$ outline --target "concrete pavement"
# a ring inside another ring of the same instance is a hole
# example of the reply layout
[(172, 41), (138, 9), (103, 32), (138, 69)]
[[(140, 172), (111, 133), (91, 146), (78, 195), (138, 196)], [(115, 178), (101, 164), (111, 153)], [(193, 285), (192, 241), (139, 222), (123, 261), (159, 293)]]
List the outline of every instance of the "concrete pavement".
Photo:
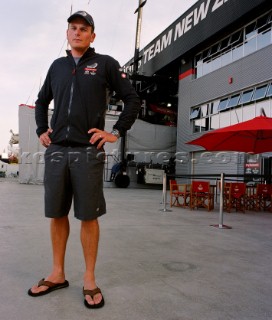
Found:
[(49, 272), (51, 264), (49, 229), (49, 220), (43, 217), (43, 186), (19, 184), (16, 180), (0, 179), (1, 212), (0, 217), (0, 237), (1, 267), (0, 316), (2, 320), (47, 320), (51, 319), (66, 320), (86, 319), (107, 320), (263, 320), (272, 319), (272, 306), (271, 302), (272, 282), (271, 272), (272, 258), (272, 213), (264, 212), (253, 212), (224, 214), (224, 224), (232, 226), (230, 230), (214, 228), (209, 225), (218, 223), (218, 209), (208, 212), (201, 209), (192, 211), (181, 208), (171, 208), (171, 212), (161, 212), (162, 190), (105, 188), (105, 194), (107, 201), (108, 214), (100, 218), (101, 232), (100, 248), (97, 266), (97, 281), (103, 292), (106, 304), (104, 308), (99, 310), (88, 310), (83, 304), (82, 288), (83, 258), (79, 237), (80, 222), (73, 218), (71, 213), (71, 235), (68, 243), (66, 263), (66, 275), (71, 287), (57, 291), (45, 296), (34, 298), (27, 296), (27, 289)]

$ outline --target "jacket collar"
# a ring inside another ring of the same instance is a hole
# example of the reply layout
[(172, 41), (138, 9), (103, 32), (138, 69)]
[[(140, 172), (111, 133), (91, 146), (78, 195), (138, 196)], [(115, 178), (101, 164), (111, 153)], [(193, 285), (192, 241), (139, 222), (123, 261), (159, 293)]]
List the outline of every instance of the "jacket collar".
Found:
[[(91, 57), (95, 55), (95, 49), (90, 47), (89, 47), (81, 58), (82, 61), (83, 59)], [(71, 50), (66, 50), (67, 56), (72, 57)]]

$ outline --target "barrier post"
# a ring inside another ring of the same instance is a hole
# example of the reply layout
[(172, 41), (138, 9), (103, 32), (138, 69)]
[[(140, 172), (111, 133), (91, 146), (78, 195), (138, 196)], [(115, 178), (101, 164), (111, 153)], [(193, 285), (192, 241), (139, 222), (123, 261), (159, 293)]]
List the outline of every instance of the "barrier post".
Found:
[(163, 208), (159, 210), (165, 212), (170, 212), (173, 211), (166, 208), (167, 200), (167, 177), (165, 171), (163, 174), (163, 187), (162, 200)]
[(228, 226), (223, 224), (223, 212), (224, 190), (224, 173), (221, 173), (220, 179), (220, 183), (221, 187), (220, 194), (219, 213), (219, 224), (217, 225), (212, 225), (210, 226), (218, 227), (220, 229), (232, 229), (232, 227)]

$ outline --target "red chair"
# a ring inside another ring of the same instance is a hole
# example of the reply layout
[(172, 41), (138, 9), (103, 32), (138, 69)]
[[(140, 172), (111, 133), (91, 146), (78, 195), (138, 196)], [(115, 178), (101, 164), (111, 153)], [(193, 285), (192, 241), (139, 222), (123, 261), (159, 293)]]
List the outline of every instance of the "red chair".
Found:
[(242, 182), (239, 182), (235, 183), (230, 183), (229, 191), (224, 194), (225, 199), (224, 200), (224, 209), (228, 212), (230, 212), (233, 207), (236, 211), (240, 211), (245, 212), (246, 204), (246, 184)]
[(171, 180), (169, 181), (170, 185), (170, 206), (173, 207), (171, 206), (185, 207), (189, 205), (189, 202), (190, 192), (188, 189), (188, 185), (186, 184), (177, 184), (176, 180)]
[[(231, 184), (230, 182), (226, 182), (224, 183), (223, 204), (225, 208), (227, 205), (228, 200), (230, 196), (230, 192)], [(220, 190), (222, 193), (221, 187)]]
[(257, 192), (256, 194), (257, 189), (256, 186), (248, 186), (246, 187), (246, 191), (245, 204), (246, 210), (256, 210), (257, 198)]
[(272, 190), (271, 185), (265, 184), (258, 184), (257, 187), (257, 189), (255, 197), (255, 204), (254, 208), (256, 211), (265, 210), (269, 208), (271, 203), (271, 194)]
[(190, 207), (191, 209), (198, 208), (204, 208), (208, 209), (208, 211), (212, 210), (214, 207), (214, 196), (213, 192), (210, 187), (210, 183), (206, 181), (192, 181), (191, 187), (190, 200)]

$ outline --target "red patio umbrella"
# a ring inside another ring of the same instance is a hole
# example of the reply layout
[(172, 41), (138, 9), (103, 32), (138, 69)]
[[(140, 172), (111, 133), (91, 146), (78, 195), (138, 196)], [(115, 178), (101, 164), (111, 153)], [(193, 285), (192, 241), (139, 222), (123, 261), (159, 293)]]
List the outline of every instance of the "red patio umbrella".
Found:
[(209, 151), (234, 151), (250, 153), (255, 154), (261, 153), (268, 152), (272, 151), (272, 118), (264, 116), (259, 116), (250, 120), (233, 125), (211, 131), (194, 140), (187, 142), (187, 144), (198, 145), (203, 147)]

